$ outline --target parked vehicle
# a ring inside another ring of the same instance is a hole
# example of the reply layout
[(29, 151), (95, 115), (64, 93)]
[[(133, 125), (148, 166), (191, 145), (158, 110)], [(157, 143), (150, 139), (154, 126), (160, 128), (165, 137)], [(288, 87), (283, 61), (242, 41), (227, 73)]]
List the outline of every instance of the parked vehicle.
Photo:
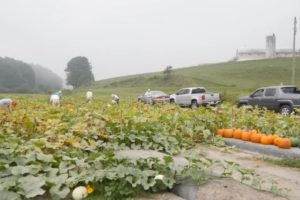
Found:
[(273, 86), (260, 88), (258, 89), (250, 95), (248, 96), (242, 97), (238, 100), (237, 105), (240, 106), (249, 105), (254, 106), (265, 107), (269, 109), (269, 110), (273, 110), (278, 112), (284, 115), (288, 115), (296, 108), (300, 108), (300, 92), (295, 86), (291, 85), (283, 85), (279, 86)]
[(201, 105), (215, 105), (219, 103), (220, 103), (220, 97), (219, 93), (217, 93), (207, 92), (205, 88), (203, 87), (192, 87), (188, 88), (184, 88), (178, 91), (177, 93), (170, 95), (170, 103), (174, 103), (178, 104), (182, 106), (188, 106), (193, 108), (197, 107)]
[[(161, 91), (150, 91), (152, 102), (152, 104), (159, 103), (169, 103), (169, 95), (168, 95), (165, 93)], [(138, 97), (138, 101), (141, 102), (147, 103), (147, 98), (145, 93), (144, 95), (142, 95)]]

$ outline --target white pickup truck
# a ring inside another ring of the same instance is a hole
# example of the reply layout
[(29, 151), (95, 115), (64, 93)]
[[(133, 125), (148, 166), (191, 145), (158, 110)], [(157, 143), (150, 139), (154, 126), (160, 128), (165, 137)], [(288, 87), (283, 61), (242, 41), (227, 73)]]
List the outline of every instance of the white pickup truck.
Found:
[(192, 87), (190, 88), (184, 88), (178, 91), (177, 93), (170, 95), (170, 103), (174, 103), (178, 104), (182, 106), (188, 106), (192, 108), (199, 107), (197, 106), (204, 105), (216, 105), (220, 103), (220, 97), (219, 93), (208, 93), (204, 87)]

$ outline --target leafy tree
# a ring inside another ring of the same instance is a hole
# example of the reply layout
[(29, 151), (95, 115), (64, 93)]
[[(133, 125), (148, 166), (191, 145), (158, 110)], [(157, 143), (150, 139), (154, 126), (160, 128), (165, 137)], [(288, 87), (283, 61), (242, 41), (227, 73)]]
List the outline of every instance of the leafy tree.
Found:
[(92, 83), (90, 82), (94, 82), (94, 76), (92, 72), (92, 67), (89, 62), (87, 58), (79, 56), (79, 57), (72, 58), (68, 63), (66, 68), (65, 71), (67, 74), (67, 84), (71, 85), (75, 88), (77, 88), (84, 85), (88, 85)]

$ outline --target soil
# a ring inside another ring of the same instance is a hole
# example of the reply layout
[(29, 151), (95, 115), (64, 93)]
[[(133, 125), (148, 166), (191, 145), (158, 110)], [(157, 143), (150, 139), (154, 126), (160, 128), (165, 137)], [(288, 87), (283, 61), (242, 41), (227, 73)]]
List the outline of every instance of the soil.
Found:
[[(266, 161), (265, 160), (266, 156), (262, 156), (261, 154), (242, 150), (233, 148), (226, 148), (222, 149), (214, 147), (203, 145), (199, 145), (191, 151), (197, 152), (203, 155), (208, 158), (223, 161), (232, 161), (239, 164), (242, 168), (251, 169), (258, 175), (261, 182), (260, 191), (254, 189), (252, 190), (247, 189), (247, 187), (243, 187), (243, 184), (239, 183), (241, 180), (240, 174), (234, 174), (233, 177), (240, 186), (246, 189), (242, 192), (245, 197), (247, 197), (243, 199), (263, 199), (261, 196), (255, 196), (258, 198), (253, 198), (257, 192), (265, 195), (270, 194), (272, 195), (275, 194), (283, 196), (287, 199), (294, 200), (300, 200), (300, 170), (295, 168), (285, 167), (279, 166)], [(215, 169), (214, 173), (218, 175), (223, 171), (219, 169)], [(211, 183), (217, 188), (219, 181)], [(238, 197), (232, 197), (231, 200), (242, 199)], [(251, 179), (247, 184), (251, 185), (252, 181)], [(262, 192), (261, 190), (269, 191), (269, 193)], [(229, 195), (224, 191), (223, 196)], [(273, 157), (269, 157), (267, 158), (278, 159)], [(227, 191), (231, 194), (231, 189)], [(207, 192), (205, 193), (209, 193), (209, 186)], [(271, 199), (266, 196), (266, 199)], [(273, 190), (271, 190), (273, 184)]]
[(284, 200), (287, 198), (280, 197), (268, 192), (257, 190), (247, 185), (241, 183), (232, 179), (218, 179), (216, 180), (212, 180), (207, 183), (199, 188), (198, 195), (198, 199), (205, 200), (213, 200), (211, 199), (218, 200), (272, 200)]
[[(200, 154), (205, 157), (212, 159), (219, 160), (222, 162), (227, 161), (232, 161), (239, 164), (242, 168), (253, 169), (258, 176), (262, 183), (261, 184), (259, 190), (249, 186), (252, 180), (248, 182), (241, 183), (241, 178), (239, 174), (234, 174), (233, 179), (229, 178), (223, 179), (212, 179), (199, 187), (198, 195), (198, 199), (205, 200), (267, 200), (271, 199), (278, 200), (282, 200), (286, 199), (293, 200), (300, 200), (300, 170), (294, 168), (278, 166), (264, 160), (265, 157), (262, 157), (259, 153), (255, 153), (233, 148), (222, 148), (224, 149), (203, 145), (199, 145), (191, 152)], [(179, 197), (172, 193), (166, 192), (165, 193), (153, 194), (146, 196), (135, 198), (137, 200), (183, 200), (183, 198)], [(219, 175), (222, 173), (222, 169), (216, 167), (213, 171), (213, 175)], [(270, 190), (273, 183), (273, 191)]]
[[(199, 190), (197, 195), (199, 200), (257, 200), (286, 200), (287, 198), (276, 196), (273, 193), (257, 190), (249, 186), (232, 179), (213, 179), (198, 188)], [(135, 200), (184, 200), (183, 198), (179, 197), (172, 193), (166, 192), (165, 193), (153, 194), (147, 196), (135, 198)]]
[(138, 197), (134, 199), (136, 200), (184, 200), (183, 198), (179, 197), (172, 193), (168, 192), (164, 192), (164, 193), (153, 194), (149, 194), (142, 196), (144, 197)]

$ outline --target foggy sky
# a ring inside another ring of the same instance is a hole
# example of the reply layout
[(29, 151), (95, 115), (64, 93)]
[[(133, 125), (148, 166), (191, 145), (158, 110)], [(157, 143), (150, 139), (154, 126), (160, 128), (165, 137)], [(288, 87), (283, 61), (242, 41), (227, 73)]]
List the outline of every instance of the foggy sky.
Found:
[[(0, 0), (0, 57), (6, 56), (22, 60), (29, 63), (39, 64), (52, 70), (65, 79), (64, 70), (68, 61), (75, 56), (86, 56), (92, 65), (96, 80), (118, 76), (163, 70), (168, 64), (176, 68), (211, 62), (227, 61), (235, 55), (236, 49), (255, 48), (265, 48), (265, 36), (270, 34), (275, 33), (277, 41), (276, 48), (292, 48), (293, 16), (300, 18), (300, 0)], [(298, 30), (297, 41), (297, 50), (300, 46), (300, 35)], [(300, 19), (297, 26), (300, 27)]]

